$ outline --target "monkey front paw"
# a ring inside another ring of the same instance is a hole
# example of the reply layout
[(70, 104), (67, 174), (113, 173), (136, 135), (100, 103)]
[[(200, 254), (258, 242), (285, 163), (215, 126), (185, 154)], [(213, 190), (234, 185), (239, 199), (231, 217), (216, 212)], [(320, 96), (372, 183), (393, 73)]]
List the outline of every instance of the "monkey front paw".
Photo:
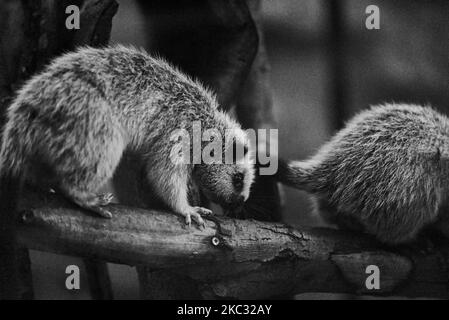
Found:
[(184, 214), (185, 216), (185, 220), (187, 225), (191, 226), (191, 222), (192, 218), (199, 226), (205, 227), (205, 223), (201, 216), (202, 215), (208, 215), (212, 214), (212, 211), (208, 209), (201, 207), (192, 207), (190, 211)]

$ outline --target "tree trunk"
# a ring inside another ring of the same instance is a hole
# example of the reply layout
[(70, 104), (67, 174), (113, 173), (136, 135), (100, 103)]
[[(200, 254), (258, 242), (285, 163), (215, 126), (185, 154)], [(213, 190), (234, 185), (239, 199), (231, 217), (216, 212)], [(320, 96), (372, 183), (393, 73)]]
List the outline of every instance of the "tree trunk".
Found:
[[(59, 1), (45, 0), (25, 0), (21, 1), (3, 1), (0, 10), (0, 102), (2, 125), (5, 119), (5, 112), (13, 97), (14, 92), (33, 74), (39, 71), (52, 58), (62, 52), (74, 49), (77, 45), (90, 45), (94, 46), (107, 45), (109, 38), (112, 18), (116, 11), (118, 6), (114, 0), (76, 0), (72, 1), (64, 0)], [(1, 228), (0, 249), (0, 298), (32, 298), (32, 286), (27, 249), (14, 249), (15, 239), (14, 220), (7, 217), (2, 217), (0, 223)], [(65, 7), (71, 4), (78, 5), (81, 9), (80, 18), (80, 30), (67, 30), (65, 26), (66, 13)], [(107, 281), (106, 275), (102, 275), (102, 280)], [(98, 268), (97, 274), (101, 273), (102, 268)]]

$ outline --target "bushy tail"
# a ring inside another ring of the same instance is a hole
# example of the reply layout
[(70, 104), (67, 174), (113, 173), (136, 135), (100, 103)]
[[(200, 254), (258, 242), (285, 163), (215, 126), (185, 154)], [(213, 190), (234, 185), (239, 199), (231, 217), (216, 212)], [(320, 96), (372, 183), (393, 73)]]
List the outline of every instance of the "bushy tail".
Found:
[(285, 160), (279, 159), (278, 168), (275, 178), (280, 182), (289, 186), (302, 190), (309, 191), (313, 191), (314, 187), (316, 184), (312, 178), (312, 169), (307, 162), (296, 161), (286, 162)]
[(10, 131), (6, 130), (3, 134), (0, 155), (0, 299), (16, 299), (20, 298), (19, 280), (17, 273), (18, 269), (16, 232), (18, 220), (17, 209), (18, 201), (22, 186), (22, 180), (24, 160), (20, 152), (13, 152), (16, 148), (20, 148), (20, 144), (14, 144), (18, 141), (11, 141)]

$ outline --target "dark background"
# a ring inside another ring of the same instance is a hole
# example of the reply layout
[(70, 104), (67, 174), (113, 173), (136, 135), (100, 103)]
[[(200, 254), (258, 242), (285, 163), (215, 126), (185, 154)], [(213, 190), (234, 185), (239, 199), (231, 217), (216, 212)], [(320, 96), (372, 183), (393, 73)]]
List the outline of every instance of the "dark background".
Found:
[[(343, 0), (339, 2), (340, 18), (336, 21), (329, 0), (264, 0), (263, 5), (263, 21), (267, 48), (271, 66), (275, 113), (278, 121), (280, 153), (284, 158), (301, 159), (312, 154), (354, 113), (371, 105), (386, 102), (402, 102), (427, 103), (448, 114), (449, 76), (449, 3), (445, 1), (405, 0), (385, 1)], [(36, 299), (89, 299), (86, 279), (82, 278), (80, 291), (70, 292), (65, 289), (65, 267), (69, 264), (76, 264), (83, 270), (81, 259), (31, 251)], [(151, 45), (151, 30), (146, 30), (142, 13), (134, 0), (119, 0), (119, 10), (113, 21), (111, 43), (121, 43), (147, 47)], [(298, 225), (315, 225), (321, 223), (320, 219), (312, 214), (310, 202), (305, 193), (283, 187), (285, 207), (283, 221)], [(137, 276), (134, 268), (109, 264), (115, 297), (119, 299), (129, 299), (138, 298)], [(365, 8), (373, 3), (380, 8), (380, 30), (366, 30), (365, 25)], [(308, 297), (324, 297), (320, 295)]]

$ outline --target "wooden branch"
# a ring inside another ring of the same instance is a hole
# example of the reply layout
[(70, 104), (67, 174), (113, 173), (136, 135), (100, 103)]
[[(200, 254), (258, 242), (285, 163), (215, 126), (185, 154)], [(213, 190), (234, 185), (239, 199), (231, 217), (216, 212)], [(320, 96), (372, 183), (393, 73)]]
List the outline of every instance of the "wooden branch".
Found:
[(200, 291), (201, 288), (198, 286), (198, 282), (187, 276), (182, 274), (178, 274), (171, 272), (167, 272), (167, 269), (156, 269), (142, 265), (137, 267), (141, 293), (141, 298), (152, 300), (191, 300), (193, 299), (198, 300), (202, 298)]
[[(447, 259), (447, 246), (424, 253), (414, 247), (391, 248), (382, 246), (365, 236), (327, 229), (297, 230), (279, 223), (268, 223), (252, 220), (214, 219), (206, 221), (206, 229), (185, 226), (182, 218), (170, 213), (114, 205), (109, 208), (114, 216), (111, 220), (102, 219), (79, 210), (54, 196), (48, 195), (31, 209), (24, 210), (19, 234), (20, 242), (30, 248), (64, 254), (80, 256), (131, 265), (140, 265), (155, 269), (168, 270), (191, 285), (196, 285), (204, 298), (267, 298), (303, 292), (336, 292), (393, 295), (413, 297), (424, 296), (428, 297), (449, 298), (447, 282), (449, 277)], [(380, 270), (380, 291), (368, 291), (365, 286), (366, 275), (365, 270), (368, 265), (377, 265)]]
[(18, 271), (19, 288), (18, 295), (19, 299), (24, 300), (30, 300), (34, 299), (34, 291), (32, 277), (31, 266), (31, 262), (28, 248), (19, 248), (17, 251), (18, 267)]
[(86, 258), (84, 261), (88, 278), (89, 290), (91, 294), (91, 298), (94, 300), (113, 300), (113, 293), (112, 286), (108, 270), (107, 262)]

